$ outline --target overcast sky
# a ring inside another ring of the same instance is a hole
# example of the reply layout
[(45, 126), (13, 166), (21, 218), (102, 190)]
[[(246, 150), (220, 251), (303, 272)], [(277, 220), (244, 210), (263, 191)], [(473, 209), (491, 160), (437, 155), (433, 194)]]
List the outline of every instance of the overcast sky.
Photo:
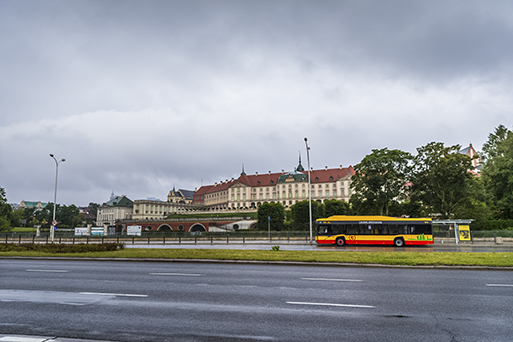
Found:
[(33, 201), (54, 202), (55, 162), (48, 154), (67, 160), (59, 165), (57, 203), (81, 206), (109, 201), (111, 192), (134, 200), (152, 197), (164, 200), (173, 187), (191, 190), (240, 175), (243, 163), (246, 174), (294, 171), (300, 151), (305, 169), (307, 164), (304, 137), (309, 137), (311, 167), (318, 168), (355, 165), (373, 149), (388, 148), (412, 152), (432, 141), (481, 149), (489, 134), (500, 124), (513, 129), (513, 1), (298, 1), (112, 1), (0, 1), (0, 187), (5, 188), (8, 202)]

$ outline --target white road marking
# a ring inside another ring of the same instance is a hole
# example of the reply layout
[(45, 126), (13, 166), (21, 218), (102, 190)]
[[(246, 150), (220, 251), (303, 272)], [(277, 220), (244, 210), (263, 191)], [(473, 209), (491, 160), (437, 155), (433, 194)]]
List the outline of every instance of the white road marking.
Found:
[(321, 303), (303, 302), (286, 302), (287, 304), (298, 305), (303, 305), (322, 306), (327, 306), (344, 307), (363, 308), (375, 308), (375, 306), (363, 305), (347, 304), (327, 303)]
[(194, 274), (176, 273), (150, 273), (150, 275), (154, 275), (171, 276), (191, 276), (198, 277), (202, 275), (200, 274)]
[(136, 294), (127, 294), (109, 293), (104, 293), (86, 292), (79, 292), (79, 294), (90, 295), (110, 296), (127, 297), (148, 297), (148, 295)]
[(48, 338), (46, 337), (30, 337), (12, 336), (5, 336), (1, 338), (0, 337), (0, 341), (3, 342), (41, 342), (48, 341)]
[(303, 280), (321, 281), (330, 281), (347, 282), (361, 282), (364, 280), (352, 279), (340, 279), (322, 278), (300, 278)]
[(27, 272), (41, 272), (58, 273), (66, 273), (69, 271), (67, 270), (51, 270), (35, 269), (26, 269)]
[(486, 286), (497, 287), (513, 287), (513, 284), (486, 284)]

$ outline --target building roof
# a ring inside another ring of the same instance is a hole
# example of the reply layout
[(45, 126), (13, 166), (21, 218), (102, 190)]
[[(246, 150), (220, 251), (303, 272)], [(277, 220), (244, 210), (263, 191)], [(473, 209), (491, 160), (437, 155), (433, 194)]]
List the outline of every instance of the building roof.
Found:
[(132, 207), (133, 205), (133, 201), (132, 201), (128, 198), (125, 196), (115, 196), (114, 198), (103, 204), (107, 206), (127, 207)]
[[(298, 171), (296, 168), (296, 171), (287, 173), (282, 172), (278, 173), (271, 173), (248, 175), (242, 172), (238, 179), (233, 179), (207, 186), (203, 186), (194, 193), (195, 197), (226, 190), (235, 185), (240, 184), (252, 187), (262, 187), (275, 186), (279, 183), (283, 183), (288, 177), (294, 178), (294, 181), (308, 180), (308, 171)], [(355, 174), (354, 168), (350, 166), (346, 168), (338, 168), (315, 170), (310, 170), (311, 184), (333, 182), (338, 180)]]
[(24, 204), (24, 207), (31, 208), (35, 208), (39, 205), (37, 204), (41, 204), (43, 208), (47, 206), (48, 204), (48, 202), (32, 201), (25, 201), (23, 200), (20, 205)]

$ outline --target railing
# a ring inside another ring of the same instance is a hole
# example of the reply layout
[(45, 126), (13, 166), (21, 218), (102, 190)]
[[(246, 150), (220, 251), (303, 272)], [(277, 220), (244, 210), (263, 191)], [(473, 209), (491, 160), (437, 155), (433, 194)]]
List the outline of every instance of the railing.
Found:
[[(204, 232), (200, 233), (178, 232), (142, 232), (141, 236), (133, 236), (117, 233), (119, 234), (104, 236), (74, 236), (74, 232), (62, 232), (56, 231), (53, 243), (89, 243), (120, 242), (136, 244), (147, 243), (180, 243), (247, 243), (258, 242), (271, 243), (274, 241), (300, 243), (309, 243), (309, 232), (305, 231), (291, 231), (275, 232), (255, 231), (249, 232), (245, 231), (225, 232)], [(49, 232), (42, 232), (38, 238), (35, 233), (29, 232), (11, 232), (0, 234), (0, 243), (50, 243)]]
[[(232, 232), (203, 232), (199, 233), (189, 232), (142, 232), (140, 236), (131, 236), (119, 233), (112, 235), (75, 236), (73, 231), (55, 231), (54, 243), (86, 243), (123, 242), (128, 244), (155, 243), (153, 244), (179, 243), (269, 243), (275, 242), (286, 243), (309, 243), (309, 231), (272, 231), (269, 235), (269, 231), (244, 231), (239, 230)], [(0, 243), (50, 243), (49, 231), (41, 232), (40, 236), (36, 236), (35, 232), (4, 232), (0, 233)], [(498, 242), (498, 238), (505, 239), (500, 241), (513, 241), (513, 231), (509, 230), (499, 230), (497, 231), (471, 231), (473, 240), (477, 242)], [(454, 239), (454, 231), (448, 231), (444, 232), (432, 232), (436, 242), (445, 238)]]

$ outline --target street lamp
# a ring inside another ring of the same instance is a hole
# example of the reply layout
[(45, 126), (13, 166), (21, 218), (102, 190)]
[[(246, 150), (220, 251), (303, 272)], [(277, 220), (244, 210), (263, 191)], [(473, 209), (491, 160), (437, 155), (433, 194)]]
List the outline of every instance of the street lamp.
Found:
[(54, 231), (56, 223), (55, 219), (56, 207), (57, 184), (58, 172), (58, 164), (65, 161), (65, 159), (62, 159), (59, 161), (55, 158), (53, 154), (49, 155), (54, 159), (56, 166), (55, 186), (54, 198), (53, 215), (52, 224), (51, 222), (50, 238), (53, 243), (54, 239)]
[(309, 200), (309, 222), (310, 238), (310, 242), (311, 244), (313, 240), (312, 227), (312, 215), (311, 196), (311, 186), (310, 167), (309, 152), (310, 148), (307, 142), (307, 138), (305, 137), (304, 139), (306, 147), (307, 154), (308, 172)]

